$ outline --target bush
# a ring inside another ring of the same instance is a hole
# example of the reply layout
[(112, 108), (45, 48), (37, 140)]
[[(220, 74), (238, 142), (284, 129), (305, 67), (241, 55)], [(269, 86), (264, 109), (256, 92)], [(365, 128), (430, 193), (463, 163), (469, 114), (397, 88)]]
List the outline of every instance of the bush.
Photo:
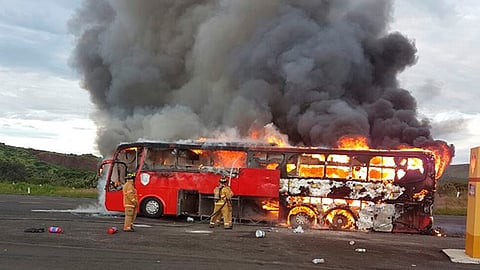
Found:
[(23, 180), (28, 177), (27, 176), (28, 174), (25, 166), (22, 164), (6, 160), (0, 160), (0, 179), (4, 180), (5, 181), (19, 181)]

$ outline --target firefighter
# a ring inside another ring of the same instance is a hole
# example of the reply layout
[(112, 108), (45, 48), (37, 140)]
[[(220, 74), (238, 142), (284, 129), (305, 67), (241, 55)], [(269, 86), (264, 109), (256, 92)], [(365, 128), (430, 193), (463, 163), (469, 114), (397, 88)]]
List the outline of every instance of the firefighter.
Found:
[(223, 217), (224, 229), (233, 229), (232, 218), (232, 204), (231, 200), (233, 195), (232, 189), (228, 186), (228, 181), (226, 177), (222, 176), (219, 181), (218, 185), (214, 190), (214, 208), (213, 213), (210, 220), (210, 228), (212, 228), (220, 223), (221, 218)]
[(125, 213), (125, 217), (123, 230), (126, 232), (132, 232), (134, 231), (133, 227), (133, 223), (135, 220), (137, 212), (137, 206), (138, 202), (137, 193), (134, 184), (135, 174), (128, 174), (126, 178), (126, 182), (123, 186), (123, 193)]

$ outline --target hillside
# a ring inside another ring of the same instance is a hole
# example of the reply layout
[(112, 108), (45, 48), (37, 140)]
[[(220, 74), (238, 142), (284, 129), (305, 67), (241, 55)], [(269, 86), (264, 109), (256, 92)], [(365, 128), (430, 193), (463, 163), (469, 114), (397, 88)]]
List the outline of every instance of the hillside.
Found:
[(453, 182), (458, 183), (466, 183), (468, 182), (469, 172), (468, 173), (469, 168), (469, 164), (455, 164), (457, 165), (452, 165), (448, 166), (441, 178), (439, 179), (439, 183)]
[(72, 187), (85, 188), (96, 187), (96, 168), (98, 163), (101, 159), (93, 155), (83, 155), (65, 154), (6, 145), (0, 142), (0, 181), (9, 182), (25, 182), (37, 184), (48, 184)]

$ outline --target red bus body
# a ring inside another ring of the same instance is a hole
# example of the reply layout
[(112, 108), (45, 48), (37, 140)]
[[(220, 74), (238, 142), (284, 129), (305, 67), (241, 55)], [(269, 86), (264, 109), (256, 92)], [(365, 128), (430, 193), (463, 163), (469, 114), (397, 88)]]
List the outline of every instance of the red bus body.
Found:
[[(120, 144), (111, 159), (103, 162), (101, 168), (110, 165), (105, 174), (105, 208), (110, 211), (124, 211), (121, 184), (128, 173), (133, 174), (140, 204), (139, 212), (148, 217), (158, 217), (164, 215), (183, 215), (208, 217), (213, 211), (213, 191), (222, 175), (229, 177), (233, 194), (233, 216), (236, 221), (249, 220), (274, 222), (288, 225), (340, 229), (359, 229), (379, 231), (425, 233), (432, 228), (432, 209), (435, 186), (435, 172), (433, 155), (423, 151), (384, 151), (281, 147), (262, 145), (251, 145), (208, 143), (179, 143), (137, 142)], [(406, 166), (417, 166), (411, 171)]]

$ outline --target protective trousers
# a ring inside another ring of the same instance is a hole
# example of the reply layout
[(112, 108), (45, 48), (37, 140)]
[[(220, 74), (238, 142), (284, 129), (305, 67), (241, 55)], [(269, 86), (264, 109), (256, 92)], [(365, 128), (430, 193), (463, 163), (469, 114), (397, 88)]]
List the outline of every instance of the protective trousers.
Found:
[(224, 227), (228, 229), (233, 227), (232, 226), (232, 208), (231, 203), (227, 202), (223, 200), (218, 200), (220, 201), (215, 202), (213, 214), (210, 220), (210, 226), (213, 226), (219, 224), (222, 217), (223, 217)]
[(135, 207), (125, 207), (125, 215), (124, 226), (124, 230), (129, 230), (133, 228), (133, 224), (136, 218), (137, 212)]

